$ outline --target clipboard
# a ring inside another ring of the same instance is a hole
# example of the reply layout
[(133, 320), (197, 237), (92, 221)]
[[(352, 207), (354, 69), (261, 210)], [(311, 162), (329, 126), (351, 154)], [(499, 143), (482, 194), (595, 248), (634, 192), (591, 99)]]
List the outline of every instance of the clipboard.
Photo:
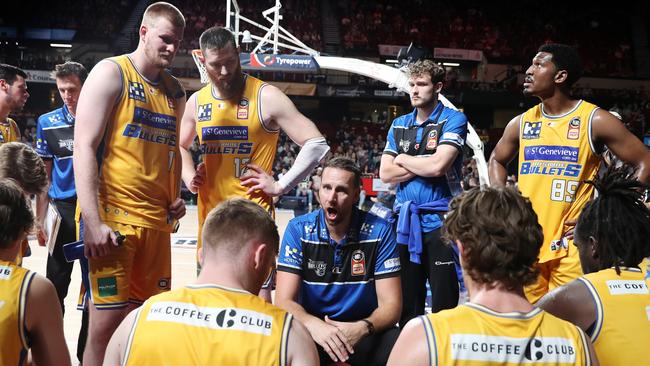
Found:
[(62, 218), (54, 202), (50, 201), (48, 205), (47, 211), (44, 223), (44, 229), (47, 239), (46, 245), (48, 249), (49, 254), (52, 255), (55, 245), (58, 233)]

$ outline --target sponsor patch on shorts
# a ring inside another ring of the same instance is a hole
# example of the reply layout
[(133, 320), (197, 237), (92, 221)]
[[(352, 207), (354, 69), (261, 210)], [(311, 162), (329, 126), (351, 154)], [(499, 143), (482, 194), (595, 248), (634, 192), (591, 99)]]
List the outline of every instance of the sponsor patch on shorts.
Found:
[(100, 278), (97, 279), (98, 287), (98, 293), (99, 297), (103, 297), (116, 296), (118, 292), (117, 288), (117, 284), (116, 277), (112, 277)]

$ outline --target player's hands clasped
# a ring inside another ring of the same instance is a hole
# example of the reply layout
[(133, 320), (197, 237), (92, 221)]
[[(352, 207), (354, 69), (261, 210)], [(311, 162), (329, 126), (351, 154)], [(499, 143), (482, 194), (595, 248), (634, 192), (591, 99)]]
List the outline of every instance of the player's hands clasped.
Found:
[(338, 362), (345, 362), (354, 351), (352, 346), (343, 332), (337, 327), (331, 324), (328, 324), (329, 318), (326, 317), (324, 322), (320, 320), (305, 324), (314, 341), (322, 347), (328, 354), (333, 361)]

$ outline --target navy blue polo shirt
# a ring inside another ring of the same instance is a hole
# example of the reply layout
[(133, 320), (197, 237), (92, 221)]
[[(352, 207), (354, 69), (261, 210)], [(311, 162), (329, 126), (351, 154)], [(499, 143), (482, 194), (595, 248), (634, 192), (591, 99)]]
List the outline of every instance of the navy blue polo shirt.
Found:
[(49, 197), (56, 200), (68, 199), (76, 197), (73, 168), (73, 147), (74, 127), (75, 119), (64, 104), (64, 106), (43, 115), (38, 118), (36, 137), (37, 141), (36, 148), (37, 152), (43, 159), (53, 159), (51, 179), (51, 184), (48, 193)]
[(288, 224), (283, 238), (278, 260), (278, 270), (300, 275), (302, 279), (299, 302), (308, 313), (322, 319), (325, 315), (337, 321), (354, 321), (368, 317), (378, 306), (375, 281), (379, 279), (398, 276), (400, 272), (400, 261), (392, 225), (377, 216), (353, 208), (352, 221), (347, 236), (339, 243), (331, 239), (322, 209), (292, 219)]

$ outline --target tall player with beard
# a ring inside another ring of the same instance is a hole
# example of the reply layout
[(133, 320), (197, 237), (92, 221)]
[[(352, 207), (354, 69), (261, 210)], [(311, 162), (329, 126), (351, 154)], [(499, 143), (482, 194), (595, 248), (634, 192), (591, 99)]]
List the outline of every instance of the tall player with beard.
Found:
[[(139, 30), (139, 45), (133, 53), (102, 60), (90, 73), (79, 98), (74, 138), (74, 169), (78, 198), (82, 219), (80, 223), (89, 267), (84, 279), (84, 284), (91, 294), (89, 334), (84, 355), (84, 365), (96, 365), (102, 362), (107, 344), (113, 332), (128, 312), (153, 295), (169, 290), (171, 278), (171, 257), (170, 234), (176, 221), (185, 214), (184, 201), (179, 198), (180, 168), (178, 161), (178, 122), (185, 106), (185, 93), (181, 86), (165, 69), (170, 66), (183, 36), (185, 19), (178, 9), (170, 4), (158, 1), (146, 9)], [(125, 236), (124, 242), (118, 247), (114, 230)]]
[(503, 136), (493, 151), (489, 163), (490, 184), (498, 186), (505, 186), (507, 174), (506, 167), (518, 151), (519, 155), (519, 177), (518, 186), (524, 196), (529, 198), (544, 230), (544, 243), (540, 251), (538, 266), (540, 273), (537, 282), (525, 288), (528, 299), (534, 303), (550, 290), (568, 283), (582, 275), (578, 252), (573, 244), (573, 225), (586, 203), (593, 197), (594, 187), (580, 182), (595, 179), (601, 159), (601, 154), (606, 147), (622, 160), (637, 170), (637, 178), (644, 183), (650, 182), (650, 151), (624, 127), (620, 120), (608, 112), (586, 101), (573, 99), (570, 94), (571, 86), (580, 78), (582, 71), (581, 60), (576, 50), (566, 45), (548, 44), (540, 47), (526, 73), (524, 84), (524, 94), (539, 98), (541, 103), (512, 119), (506, 127)]
[[(189, 98), (181, 126), (180, 141), (183, 164), (183, 180), (192, 193), (198, 192), (199, 233), (209, 211), (222, 201), (232, 197), (243, 197), (259, 204), (273, 215), (272, 197), (286, 193), (307, 176), (329, 150), (327, 143), (312, 121), (299, 112), (288, 97), (277, 88), (242, 72), (239, 57), (239, 51), (232, 33), (225, 28), (214, 27), (205, 31), (200, 38), (202, 56), (201, 61), (205, 66), (211, 82)], [(273, 180), (271, 173), (277, 147), (278, 134), (282, 129), (292, 140), (302, 147), (291, 169), (278, 181)], [(198, 133), (203, 162), (195, 169), (189, 148)]]
[(26, 83), (27, 75), (24, 71), (14, 66), (6, 64), (0, 64), (0, 143), (12, 142), (16, 141), (20, 142), (21, 136), (18, 126), (14, 120), (7, 116), (12, 112), (18, 112), (22, 110), (29, 96)]

